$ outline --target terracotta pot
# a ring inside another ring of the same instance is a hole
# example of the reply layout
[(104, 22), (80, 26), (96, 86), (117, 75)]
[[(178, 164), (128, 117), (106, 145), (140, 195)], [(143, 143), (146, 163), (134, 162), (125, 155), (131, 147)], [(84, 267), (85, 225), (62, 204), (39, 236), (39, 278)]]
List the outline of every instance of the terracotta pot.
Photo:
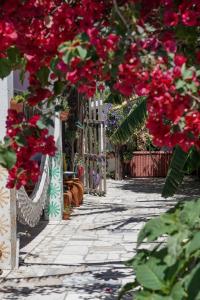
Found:
[(70, 213), (68, 212), (63, 212), (63, 220), (68, 220), (70, 217)]
[(17, 103), (16, 101), (12, 100), (10, 102), (10, 108), (16, 110), (18, 113), (23, 112), (23, 103)]
[(73, 179), (66, 181), (66, 183), (68, 186), (72, 184), (71, 183), (72, 181), (74, 186), (75, 185), (78, 190), (78, 195), (77, 195), (79, 203), (80, 204), (84, 203), (83, 202), (84, 187), (82, 182), (81, 182), (79, 178), (73, 178)]
[(71, 191), (68, 190), (68, 191), (64, 193), (64, 208), (68, 207), (72, 205), (72, 195)]
[(72, 179), (72, 180), (78, 189), (78, 196), (80, 204), (84, 203), (83, 202), (84, 188), (83, 184), (80, 180), (79, 178), (76, 178)]
[(69, 117), (69, 111), (62, 111), (60, 114), (60, 120), (63, 121), (67, 121)]
[(73, 181), (80, 184), (82, 187), (84, 193), (84, 185), (82, 181), (81, 182), (80, 178), (73, 178), (72, 181)]
[(68, 181), (67, 183), (70, 190), (72, 194), (72, 205), (76, 207), (80, 206), (79, 195), (79, 190), (77, 186), (75, 185), (73, 181)]

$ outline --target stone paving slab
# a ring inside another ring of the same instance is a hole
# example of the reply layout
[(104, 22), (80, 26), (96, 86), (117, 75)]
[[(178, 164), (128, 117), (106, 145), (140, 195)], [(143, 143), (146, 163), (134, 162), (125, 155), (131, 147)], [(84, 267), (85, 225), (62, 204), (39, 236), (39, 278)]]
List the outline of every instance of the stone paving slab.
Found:
[[(41, 221), (34, 230), (30, 230), (31, 236), (21, 238), (20, 263), (19, 269), (11, 272), (4, 272), (0, 279), (0, 300), (80, 300), (116, 300), (120, 286), (130, 281), (133, 277), (132, 271), (124, 266), (124, 261), (130, 259), (136, 251), (137, 234), (148, 219), (159, 214), (175, 204), (175, 199), (164, 200), (160, 195), (164, 179), (133, 179), (121, 181), (108, 180), (108, 194), (103, 198), (85, 194), (84, 205), (74, 211), (70, 220), (52, 224)], [(199, 195), (199, 182), (191, 179), (185, 183), (182, 192), (176, 197), (183, 198)], [(154, 244), (143, 244), (142, 247), (150, 247)], [(22, 229), (29, 231), (28, 227)]]

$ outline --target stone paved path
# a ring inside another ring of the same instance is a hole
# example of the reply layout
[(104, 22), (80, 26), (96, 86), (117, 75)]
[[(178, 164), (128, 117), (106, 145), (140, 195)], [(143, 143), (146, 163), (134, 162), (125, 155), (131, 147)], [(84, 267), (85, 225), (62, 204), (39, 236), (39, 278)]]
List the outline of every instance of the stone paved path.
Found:
[[(108, 300), (117, 299), (117, 294), (120, 286), (130, 280), (133, 276), (130, 270), (124, 267), (123, 261), (132, 257), (135, 252), (138, 231), (149, 218), (158, 214), (170, 207), (176, 200), (162, 200), (160, 193), (163, 183), (163, 179), (136, 179), (124, 181), (108, 181), (108, 193), (106, 197), (85, 196), (85, 201), (83, 206), (75, 210), (70, 221), (63, 221), (58, 224), (47, 224), (43, 221), (31, 232), (35, 238), (30, 242), (28, 238), (22, 238), (22, 243), (20, 251), (20, 268), (15, 271), (3, 273), (0, 283), (0, 299), (5, 300), (9, 299), (16, 300), (100, 300)], [(184, 195), (188, 194), (199, 195), (199, 182), (192, 182), (192, 190), (190, 180), (182, 191)]]

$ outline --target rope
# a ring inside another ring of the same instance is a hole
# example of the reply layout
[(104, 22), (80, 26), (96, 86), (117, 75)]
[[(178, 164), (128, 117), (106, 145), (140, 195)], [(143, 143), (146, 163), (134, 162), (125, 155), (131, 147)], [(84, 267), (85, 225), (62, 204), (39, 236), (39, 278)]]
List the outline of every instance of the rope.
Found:
[(27, 224), (31, 227), (35, 227), (39, 221), (41, 216), (42, 215), (46, 200), (48, 196), (48, 192), (50, 181), (50, 160), (49, 156), (47, 156), (42, 158), (41, 167), (41, 175), (30, 197), (27, 193), (23, 186), (17, 193), (17, 202), (16, 200), (17, 208), (17, 215), (19, 222), (23, 224)]

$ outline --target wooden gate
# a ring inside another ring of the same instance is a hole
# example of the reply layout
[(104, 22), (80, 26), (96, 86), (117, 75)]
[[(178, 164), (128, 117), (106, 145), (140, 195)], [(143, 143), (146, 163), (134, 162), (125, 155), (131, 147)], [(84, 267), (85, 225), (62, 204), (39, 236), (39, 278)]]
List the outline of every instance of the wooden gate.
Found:
[(105, 126), (105, 122), (103, 114), (103, 101), (100, 99), (89, 99), (84, 108), (84, 143), (84, 153), (85, 175), (85, 188), (87, 193), (89, 193), (101, 195), (105, 195), (106, 191), (106, 143)]

